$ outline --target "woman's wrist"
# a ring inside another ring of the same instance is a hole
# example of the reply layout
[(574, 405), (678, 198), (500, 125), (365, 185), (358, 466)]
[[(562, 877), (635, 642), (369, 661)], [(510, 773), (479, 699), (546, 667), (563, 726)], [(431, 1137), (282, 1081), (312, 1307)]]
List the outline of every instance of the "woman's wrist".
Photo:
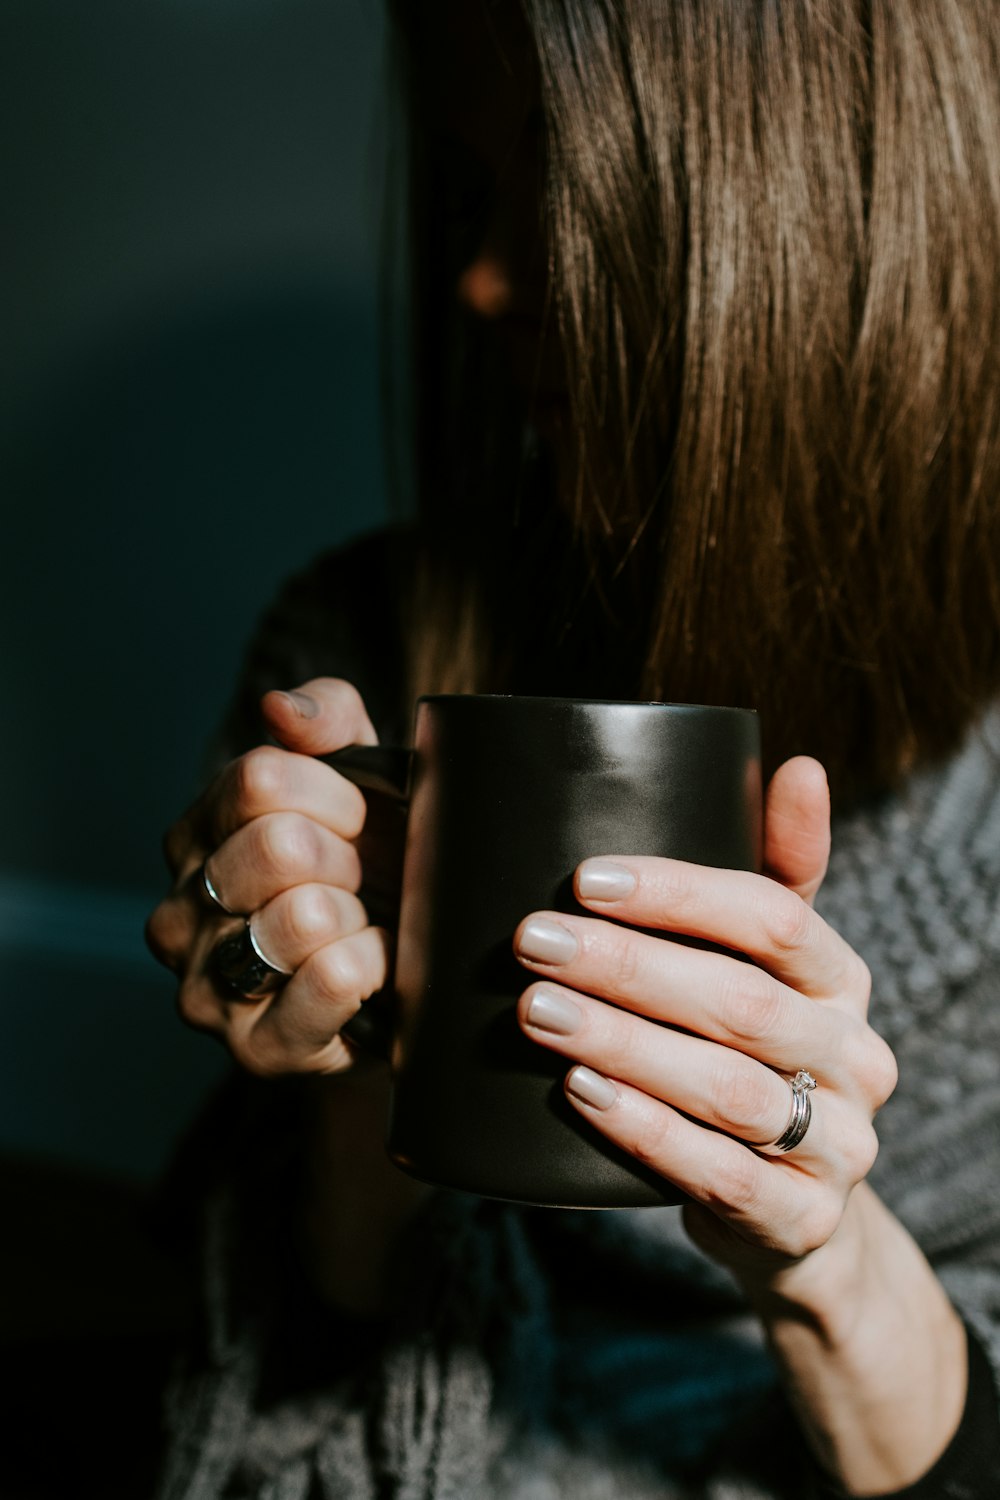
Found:
[(848, 1346), (855, 1334), (858, 1322), (865, 1317), (873, 1292), (872, 1284), (879, 1262), (879, 1237), (872, 1234), (874, 1206), (865, 1199), (876, 1197), (866, 1183), (859, 1183), (851, 1193), (838, 1228), (830, 1240), (794, 1264), (782, 1267), (733, 1264), (732, 1268), (745, 1293), (768, 1328), (788, 1320), (808, 1326), (831, 1349)]
[(852, 1495), (891, 1493), (915, 1482), (939, 1459), (959, 1426), (966, 1396), (967, 1349), (964, 1325), (916, 1243), (865, 1183), (853, 1192), (840, 1229), (823, 1247), (799, 1263), (764, 1280), (741, 1276), (745, 1291), (762, 1320), (808, 1442), (821, 1466)]

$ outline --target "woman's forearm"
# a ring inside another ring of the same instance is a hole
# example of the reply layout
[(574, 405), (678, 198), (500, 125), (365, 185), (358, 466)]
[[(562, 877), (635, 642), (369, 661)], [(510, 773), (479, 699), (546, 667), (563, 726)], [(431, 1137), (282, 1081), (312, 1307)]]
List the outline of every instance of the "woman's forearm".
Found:
[(965, 1327), (915, 1241), (864, 1182), (855, 1189), (837, 1235), (805, 1261), (764, 1283), (745, 1287), (762, 1318), (805, 1435), (819, 1462), (850, 1495), (890, 1494), (919, 1480), (941, 1456), (959, 1425), (966, 1396), (967, 1356)]

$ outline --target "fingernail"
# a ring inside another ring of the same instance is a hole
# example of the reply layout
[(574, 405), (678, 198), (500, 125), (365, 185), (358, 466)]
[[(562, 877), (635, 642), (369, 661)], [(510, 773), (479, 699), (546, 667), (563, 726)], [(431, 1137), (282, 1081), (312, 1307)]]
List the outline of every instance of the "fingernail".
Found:
[(568, 1092), (586, 1104), (597, 1109), (605, 1110), (615, 1103), (619, 1096), (617, 1088), (610, 1080), (583, 1065), (578, 1065), (569, 1073), (566, 1085)]
[(521, 955), (532, 960), (548, 963), (566, 963), (577, 955), (577, 941), (565, 927), (544, 918), (532, 918), (525, 925), (518, 944), (518, 950)]
[(317, 717), (320, 712), (320, 705), (309, 695), (298, 690), (289, 690), (281, 693), (283, 697), (290, 701), (296, 713), (302, 717), (309, 719)]
[(578, 890), (581, 897), (614, 900), (630, 894), (636, 887), (636, 878), (630, 870), (610, 861), (593, 859), (585, 862), (580, 866), (578, 874)]
[(582, 1018), (581, 1008), (567, 997), (544, 990), (536, 990), (528, 1007), (527, 1020), (535, 1028), (561, 1035), (571, 1035), (579, 1028)]

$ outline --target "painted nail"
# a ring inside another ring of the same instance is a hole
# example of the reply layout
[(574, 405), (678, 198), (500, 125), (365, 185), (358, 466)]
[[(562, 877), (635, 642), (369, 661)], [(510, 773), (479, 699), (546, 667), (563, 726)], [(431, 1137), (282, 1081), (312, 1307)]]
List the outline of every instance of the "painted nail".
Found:
[(578, 1030), (582, 1019), (582, 1013), (580, 1007), (568, 997), (545, 990), (538, 990), (533, 994), (527, 1013), (527, 1020), (535, 1028), (562, 1035), (569, 1035)]
[(530, 960), (555, 964), (569, 962), (576, 956), (578, 949), (576, 940), (568, 929), (545, 918), (532, 918), (525, 924), (518, 946), (519, 953)]
[(615, 1103), (619, 1096), (617, 1088), (610, 1080), (583, 1065), (577, 1065), (568, 1076), (566, 1085), (569, 1092), (586, 1104), (597, 1109), (605, 1110)]
[(613, 900), (626, 896), (635, 889), (636, 879), (633, 873), (624, 867), (607, 860), (593, 859), (585, 862), (580, 866), (578, 877), (578, 887), (581, 897)]
[(317, 717), (320, 712), (320, 706), (314, 698), (298, 690), (289, 690), (282, 693), (283, 696), (290, 700), (296, 712), (302, 717), (309, 719)]

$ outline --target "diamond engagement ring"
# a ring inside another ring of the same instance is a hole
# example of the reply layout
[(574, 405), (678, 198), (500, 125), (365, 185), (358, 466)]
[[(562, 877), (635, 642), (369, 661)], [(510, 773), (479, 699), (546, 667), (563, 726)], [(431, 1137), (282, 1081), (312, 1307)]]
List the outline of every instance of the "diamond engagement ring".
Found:
[(780, 1136), (768, 1145), (754, 1145), (754, 1149), (766, 1155), (782, 1155), (794, 1149), (803, 1139), (811, 1121), (811, 1103), (809, 1095), (817, 1086), (816, 1080), (806, 1069), (799, 1069), (793, 1078), (788, 1080), (792, 1095), (792, 1109), (788, 1124)]

